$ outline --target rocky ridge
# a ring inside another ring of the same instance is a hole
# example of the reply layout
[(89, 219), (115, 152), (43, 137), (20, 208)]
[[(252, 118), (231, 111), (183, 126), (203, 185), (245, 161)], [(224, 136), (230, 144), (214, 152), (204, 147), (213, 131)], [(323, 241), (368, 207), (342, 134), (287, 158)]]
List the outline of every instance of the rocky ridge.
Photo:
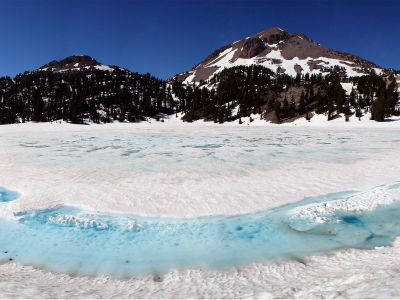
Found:
[(115, 67), (105, 66), (89, 56), (85, 55), (74, 55), (76, 56), (71, 56), (59, 61), (54, 60), (38, 69), (43, 71), (47, 70), (57, 72), (57, 71), (78, 70), (83, 68), (86, 69), (93, 68), (103, 70), (111, 70), (117, 68)]

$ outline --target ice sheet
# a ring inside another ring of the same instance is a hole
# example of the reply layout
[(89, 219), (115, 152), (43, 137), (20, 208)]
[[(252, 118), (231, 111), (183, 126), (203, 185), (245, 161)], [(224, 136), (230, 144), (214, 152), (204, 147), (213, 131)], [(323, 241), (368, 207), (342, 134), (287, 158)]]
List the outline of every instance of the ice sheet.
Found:
[[(338, 119), (328, 123), (324, 115), (312, 117), (311, 122), (299, 120), (291, 124), (276, 126), (261, 120), (244, 125), (196, 122), (186, 125), (175, 118), (166, 118), (164, 123), (118, 124), (81, 126), (66, 124), (24, 124), (0, 126), (0, 185), (10, 190), (22, 192), (24, 197), (2, 206), (3, 214), (8, 215), (19, 212), (70, 205), (93, 211), (127, 213), (143, 216), (181, 218), (216, 215), (236, 215), (260, 211), (298, 201), (304, 198), (348, 190), (363, 190), (398, 180), (399, 150), (399, 127), (397, 122), (376, 123), (367, 119), (346, 121)], [(362, 250), (343, 251), (330, 256), (318, 256), (305, 259), (304, 264), (296, 262), (257, 264), (227, 271), (207, 271), (199, 269), (184, 271), (174, 270), (164, 276), (161, 282), (154, 282), (154, 276), (135, 277), (126, 281), (113, 280), (107, 277), (85, 278), (53, 274), (12, 263), (1, 265), (0, 297), (6, 297), (35, 295), (39, 297), (86, 297), (90, 296), (117, 297), (271, 297), (398, 297), (399, 242), (392, 248), (381, 248), (370, 251)]]
[(192, 217), (216, 215), (234, 215), (259, 211), (300, 200), (306, 197), (348, 190), (369, 188), (398, 179), (397, 163), (400, 159), (398, 153), (399, 143), (398, 130), (385, 130), (349, 129), (345, 131), (333, 129), (273, 126), (267, 127), (202, 125), (173, 126), (168, 124), (164, 126), (153, 124), (122, 124), (79, 126), (64, 124), (31, 124), (1, 127), (0, 140), (4, 150), (0, 154), (0, 183), (9, 189), (24, 192), (24, 197), (9, 206), (15, 212), (48, 208), (60, 205), (72, 205), (99, 211), (136, 214), (146, 216), (181, 217)]

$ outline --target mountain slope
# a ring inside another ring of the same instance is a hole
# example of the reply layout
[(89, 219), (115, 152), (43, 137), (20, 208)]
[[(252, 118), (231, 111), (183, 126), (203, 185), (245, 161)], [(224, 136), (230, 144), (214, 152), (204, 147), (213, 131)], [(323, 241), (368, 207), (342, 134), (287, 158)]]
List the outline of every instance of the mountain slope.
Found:
[(303, 34), (291, 34), (284, 30), (279, 28), (271, 28), (264, 31), (220, 48), (207, 57), (205, 60), (193, 67), (191, 71), (184, 73), (178, 75), (178, 79), (188, 83), (198, 82), (209, 79), (215, 74), (226, 68), (238, 66), (260, 65), (268, 68), (277, 73), (285, 73), (291, 76), (295, 76), (298, 74), (327, 74), (335, 68), (344, 75), (349, 76), (359, 76), (369, 74), (373, 71), (378, 74), (384, 70), (373, 63), (351, 54), (332, 50), (322, 46), (308, 38)]

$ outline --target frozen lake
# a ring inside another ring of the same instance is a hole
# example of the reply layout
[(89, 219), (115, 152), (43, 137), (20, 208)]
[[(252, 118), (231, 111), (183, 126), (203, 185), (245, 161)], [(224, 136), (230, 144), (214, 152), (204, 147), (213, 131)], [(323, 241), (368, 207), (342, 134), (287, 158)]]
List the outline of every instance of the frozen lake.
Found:
[[(0, 233), (0, 260), (18, 262), (56, 272), (95, 276), (106, 273), (118, 279), (147, 274), (173, 274), (168, 270), (221, 270), (230, 274), (231, 267), (241, 268), (247, 266), (256, 273), (261, 271), (251, 264), (257, 263), (303, 261), (312, 255), (351, 248), (366, 249), (390, 245), (399, 234), (398, 216), (400, 195), (398, 166), (400, 162), (400, 131), (396, 129), (279, 127), (201, 126), (195, 125), (181, 126), (134, 124), (121, 124), (78, 126), (63, 124), (24, 124), (0, 127), (0, 187), (0, 228), (8, 228)], [(239, 278), (232, 277), (232, 284), (237, 285)], [(265, 269), (265, 277), (275, 269)]]
[(0, 139), (5, 149), (2, 154), (3, 168), (1, 185), (24, 194), (20, 202), (21, 210), (31, 210), (68, 204), (103, 212), (128, 213), (145, 216), (157, 216), (178, 218), (217, 215), (234, 215), (259, 211), (300, 200), (304, 198), (349, 190), (361, 190), (398, 180), (396, 165), (390, 162), (398, 157), (397, 150), (400, 146), (397, 130), (346, 130), (313, 128), (239, 127), (202, 127), (134, 126), (126, 125), (122, 130), (117, 126), (73, 126), (52, 124), (39, 131), (40, 123), (36, 130), (18, 130), (19, 126), (0, 132)]
[(26, 133), (14, 138), (11, 144), (17, 152), (16, 156), (24, 163), (53, 166), (89, 167), (94, 165), (105, 168), (104, 172), (121, 171), (137, 171), (162, 172), (185, 171), (193, 173), (214, 174), (227, 174), (233, 172), (247, 175), (255, 171), (265, 171), (279, 168), (285, 165), (300, 163), (327, 163), (348, 164), (364, 159), (366, 155), (381, 152), (400, 144), (397, 131), (389, 131), (383, 135), (379, 132), (365, 132), (361, 134), (356, 131), (303, 130), (266, 128), (253, 129), (217, 130), (194, 133), (189, 130), (176, 131), (164, 130), (157, 132), (150, 130), (90, 132), (66, 132), (62, 134)]

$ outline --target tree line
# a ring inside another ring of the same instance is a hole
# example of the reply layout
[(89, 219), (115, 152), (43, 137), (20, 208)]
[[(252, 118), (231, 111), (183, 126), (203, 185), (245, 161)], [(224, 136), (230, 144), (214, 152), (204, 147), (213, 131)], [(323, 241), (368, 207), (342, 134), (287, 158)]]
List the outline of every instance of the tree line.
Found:
[(58, 120), (63, 120), (74, 123), (81, 123), (87, 120), (98, 123), (102, 122), (106, 123), (114, 120), (134, 122), (159, 113), (172, 113), (176, 108), (170, 90), (165, 81), (156, 78), (147, 73), (143, 75), (115, 67), (112, 72), (92, 68), (62, 72), (42, 71), (27, 72), (17, 75), (12, 81), (10, 77), (0, 77), (0, 124), (31, 121), (42, 122), (48, 122)]
[[(44, 122), (63, 120), (73, 123), (82, 123), (89, 120), (96, 123), (117, 121), (136, 122), (160, 113), (169, 114), (184, 112), (183, 120), (190, 122), (201, 119), (221, 123), (241, 119), (257, 113), (268, 119), (273, 115), (278, 123), (302, 116), (309, 118), (313, 112), (326, 114), (327, 120), (331, 120), (341, 113), (347, 117), (353, 114), (359, 117), (370, 111), (372, 120), (383, 121), (388, 117), (400, 114), (399, 110), (396, 106), (398, 98), (395, 76), (378, 75), (373, 72), (368, 75), (347, 78), (340, 68), (331, 68), (326, 75), (306, 74), (293, 77), (286, 74), (278, 74), (267, 68), (258, 65), (238, 66), (223, 70), (206, 81), (188, 85), (176, 78), (167, 82), (147, 74), (140, 74), (116, 67), (111, 71), (94, 68), (56, 72), (45, 70), (40, 70), (17, 75), (13, 80), (8, 76), (0, 78), (0, 124), (31, 121)], [(341, 82), (352, 82), (356, 88), (347, 96)]]
[[(344, 114), (346, 118), (353, 114), (359, 117), (371, 110), (371, 119), (382, 122), (386, 118), (393, 115), (399, 116), (400, 112), (396, 107), (398, 96), (394, 75), (388, 77), (372, 74), (356, 77), (346, 78), (340, 68), (331, 68), (325, 76), (321, 74), (308, 74), (292, 77), (286, 74), (276, 74), (271, 70), (262, 66), (253, 65), (251, 66), (238, 66), (223, 70), (207, 81), (202, 81), (198, 84), (185, 86), (183, 82), (179, 82), (175, 79), (172, 85), (173, 92), (179, 96), (179, 108), (184, 114), (183, 120), (190, 122), (195, 120), (202, 119), (221, 123), (250, 116), (252, 114), (258, 113), (264, 116), (273, 113), (278, 123), (300, 116), (310, 117), (312, 112), (327, 114), (327, 120), (331, 120), (340, 114)], [(350, 82), (357, 86), (348, 97), (340, 82)], [(293, 91), (292, 95), (288, 97), (288, 91)]]

